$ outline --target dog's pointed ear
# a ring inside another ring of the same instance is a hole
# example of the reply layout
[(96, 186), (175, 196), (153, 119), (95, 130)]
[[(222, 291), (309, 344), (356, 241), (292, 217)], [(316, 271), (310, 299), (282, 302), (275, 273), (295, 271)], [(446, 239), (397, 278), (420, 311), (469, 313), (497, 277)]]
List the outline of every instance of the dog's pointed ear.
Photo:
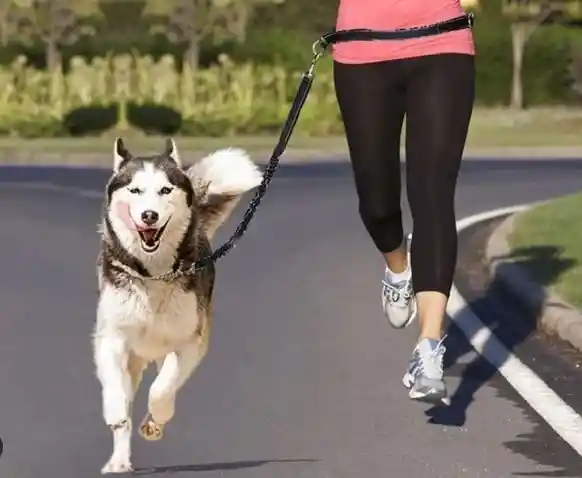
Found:
[(180, 155), (175, 142), (172, 138), (167, 138), (166, 143), (165, 155), (171, 159), (176, 163), (178, 167), (182, 167), (182, 163)]
[(120, 137), (116, 137), (114, 144), (113, 152), (114, 160), (113, 169), (116, 174), (120, 170), (123, 163), (131, 159), (131, 155), (124, 145), (124, 140)]

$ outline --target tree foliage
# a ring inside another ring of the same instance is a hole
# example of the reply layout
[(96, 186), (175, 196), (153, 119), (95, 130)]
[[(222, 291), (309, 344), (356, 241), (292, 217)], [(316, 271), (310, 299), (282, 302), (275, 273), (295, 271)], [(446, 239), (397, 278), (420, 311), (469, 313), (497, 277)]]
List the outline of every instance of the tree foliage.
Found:
[(83, 20), (87, 17), (96, 15), (100, 13), (98, 0), (12, 0), (8, 6), (9, 12), (7, 16), (7, 21), (12, 27), (13, 34), (18, 34), (21, 39), (30, 41), (36, 38), (40, 39), (45, 46), (47, 58), (47, 63), (50, 69), (58, 68), (60, 64), (59, 47), (66, 45), (70, 45), (76, 42), (81, 35), (94, 33), (93, 27), (84, 24)]
[(523, 63), (525, 48), (531, 37), (540, 26), (554, 22), (568, 23), (582, 19), (582, 2), (578, 0), (504, 0), (502, 7), (502, 12), (511, 22), (513, 70), (511, 92), (511, 106), (515, 109), (523, 109), (525, 105), (523, 91)]
[(198, 68), (200, 43), (207, 39), (218, 41), (234, 38), (240, 41), (244, 41), (248, 24), (252, 16), (254, 8), (264, 3), (279, 4), (285, 0), (178, 0), (171, 2), (164, 0), (148, 0), (144, 14), (150, 16), (161, 18), (163, 20), (155, 24), (151, 30), (155, 33), (163, 33), (171, 42), (187, 44), (187, 48), (184, 57), (184, 63), (194, 70)]

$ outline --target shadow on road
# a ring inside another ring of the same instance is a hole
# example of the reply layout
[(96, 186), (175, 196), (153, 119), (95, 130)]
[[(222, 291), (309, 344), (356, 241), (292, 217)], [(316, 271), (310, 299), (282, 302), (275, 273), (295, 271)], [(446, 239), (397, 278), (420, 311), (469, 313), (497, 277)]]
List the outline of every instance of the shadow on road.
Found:
[(319, 460), (309, 459), (274, 459), (272, 460), (257, 460), (209, 463), (203, 464), (177, 465), (136, 469), (132, 474), (142, 475), (163, 474), (187, 472), (231, 471), (249, 468), (253, 468), (275, 463), (315, 463)]
[[(527, 314), (522, 314), (530, 319), (517, 323), (502, 320), (502, 316), (490, 314), (490, 305), (492, 301), (498, 301), (509, 294), (498, 275), (493, 277), (484, 295), (470, 302), (469, 306), (483, 322), (504, 344), (510, 352), (529, 337), (536, 329), (537, 318), (539, 317), (546, 299), (544, 287), (536, 288), (535, 303), (528, 307)], [(460, 385), (451, 397), (451, 405), (447, 407), (434, 407), (427, 411), (431, 423), (453, 426), (464, 426), (466, 419), (466, 411), (474, 399), (475, 393), (498, 371), (480, 355), (467, 365), (462, 373)], [(562, 257), (562, 252), (553, 246), (535, 246), (514, 251), (512, 257), (519, 266), (531, 271), (536, 271), (536, 277), (543, 278), (543, 286), (553, 283), (563, 272), (576, 264), (573, 259)], [(445, 357), (445, 368), (448, 369), (456, 364), (460, 357), (472, 350), (468, 340), (455, 340), (455, 334), (450, 334), (453, 343), (447, 345), (447, 353)], [(515, 270), (516, 265), (508, 264), (499, 265), (499, 271), (508, 268)], [(488, 342), (485, 346), (486, 353), (497, 354), (497, 351), (487, 350), (492, 345)], [(498, 357), (502, 364), (508, 357)], [(488, 313), (479, 313), (486, 308), (489, 308)]]
[[(499, 266), (497, 274), (481, 286), (481, 292), (473, 297), (467, 297), (470, 308), (506, 347), (510, 354), (535, 332), (547, 295), (543, 286), (548, 285), (557, 279), (567, 270), (576, 265), (576, 261), (563, 255), (563, 251), (553, 246), (537, 246), (514, 251), (511, 257), (520, 268), (533, 271), (540, 284), (533, 293), (530, 305), (518, 303), (499, 277), (500, 273), (514, 271), (516, 266), (505, 264)], [(460, 383), (452, 395), (450, 407), (432, 407), (425, 412), (432, 424), (461, 427), (466, 423), (467, 412), (480, 388), (492, 379), (498, 370), (479, 354), (466, 365), (459, 363), (459, 359), (466, 354), (473, 352), (473, 348), (458, 327), (451, 321), (444, 366), (449, 375), (460, 375)], [(548, 438), (545, 431), (540, 429), (542, 420), (537, 414), (526, 411), (535, 427), (531, 434), (520, 435), (513, 440), (504, 444), (511, 451), (531, 458), (539, 463)], [(561, 456), (556, 456), (550, 461), (543, 459), (545, 465), (556, 467), (554, 471), (535, 473), (513, 473), (512, 476), (526, 476), (563, 477), (578, 476), (579, 470), (573, 470), (566, 464), (570, 461)], [(471, 277), (482, 274), (486, 266), (479, 264), (474, 270), (462, 271), (463, 276), (468, 282), (467, 288), (476, 287), (470, 283), (480, 281)], [(491, 341), (485, 344), (485, 355), (495, 355), (499, 363), (505, 363), (507, 356), (499, 356), (499, 351), (494, 349)], [(457, 317), (462, 317), (462, 310)], [(548, 453), (543, 453), (544, 459)]]

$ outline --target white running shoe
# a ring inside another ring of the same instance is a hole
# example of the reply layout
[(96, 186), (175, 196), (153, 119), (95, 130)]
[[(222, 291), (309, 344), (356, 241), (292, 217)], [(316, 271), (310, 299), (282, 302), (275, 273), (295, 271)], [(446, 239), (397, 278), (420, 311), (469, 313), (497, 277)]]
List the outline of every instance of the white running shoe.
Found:
[(409, 396), (411, 399), (439, 405), (450, 405), (450, 399), (443, 376), (443, 360), (446, 349), (443, 344), (445, 337), (440, 340), (424, 339), (419, 341), (415, 347), (406, 372), (402, 380), (403, 384), (409, 391)]
[(395, 328), (404, 328), (411, 324), (416, 317), (417, 309), (417, 305), (416, 300), (412, 286), (412, 280), (410, 262), (410, 247), (412, 235), (408, 234), (405, 239), (407, 254), (407, 272), (403, 280), (394, 281), (390, 280), (392, 275), (386, 266), (385, 277), (382, 283), (382, 304), (384, 313), (391, 325)]

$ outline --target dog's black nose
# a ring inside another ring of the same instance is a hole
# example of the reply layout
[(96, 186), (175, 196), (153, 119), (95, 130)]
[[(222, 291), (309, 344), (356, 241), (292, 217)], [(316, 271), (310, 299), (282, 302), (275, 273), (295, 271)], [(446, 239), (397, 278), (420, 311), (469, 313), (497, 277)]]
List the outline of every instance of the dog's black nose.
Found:
[(151, 210), (146, 210), (141, 213), (141, 218), (144, 224), (148, 225), (152, 225), (157, 222), (159, 218), (159, 214), (155, 211)]

